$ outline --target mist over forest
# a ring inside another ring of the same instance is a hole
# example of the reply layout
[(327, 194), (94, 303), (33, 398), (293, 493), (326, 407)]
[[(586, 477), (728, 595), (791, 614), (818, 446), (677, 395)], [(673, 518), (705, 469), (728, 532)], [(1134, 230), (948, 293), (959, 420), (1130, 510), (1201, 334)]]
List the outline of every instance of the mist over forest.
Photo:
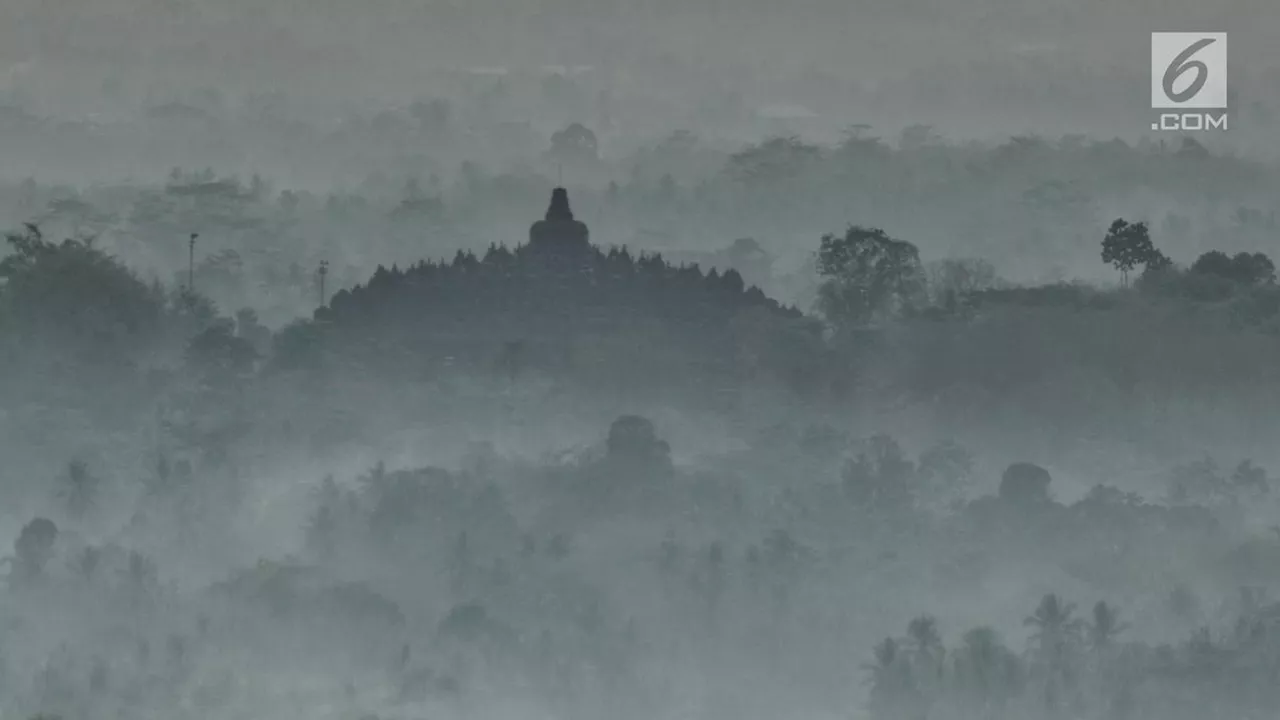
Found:
[[(22, 720), (216, 719), (423, 720), (1181, 720), (1274, 718), (1280, 696), (1280, 287), (1277, 283), (1280, 101), (1279, 6), (1269, 0), (1194, 2), (628, 0), (273, 2), (235, 0), (4, 0), (0, 11), (0, 555), (0, 714)], [(1170, 29), (1231, 34), (1229, 130), (1151, 132), (1149, 33)]]

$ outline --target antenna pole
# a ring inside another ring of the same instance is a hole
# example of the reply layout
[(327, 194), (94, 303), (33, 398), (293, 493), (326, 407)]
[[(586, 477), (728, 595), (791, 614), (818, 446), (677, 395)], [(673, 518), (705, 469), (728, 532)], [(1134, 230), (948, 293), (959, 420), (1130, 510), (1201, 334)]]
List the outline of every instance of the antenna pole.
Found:
[(189, 238), (189, 257), (188, 280), (188, 293), (194, 293), (194, 249), (197, 237), (199, 237), (197, 233), (192, 233)]
[(319, 301), (320, 308), (324, 306), (326, 302), (325, 283), (328, 272), (328, 264), (327, 260), (321, 260), (320, 263), (318, 272), (319, 280), (320, 302)]

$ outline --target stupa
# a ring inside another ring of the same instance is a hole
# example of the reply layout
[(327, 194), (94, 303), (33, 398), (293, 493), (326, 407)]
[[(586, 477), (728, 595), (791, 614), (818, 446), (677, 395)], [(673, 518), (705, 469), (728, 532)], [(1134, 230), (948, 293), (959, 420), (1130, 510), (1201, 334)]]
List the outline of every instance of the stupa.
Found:
[(543, 219), (534, 223), (529, 230), (529, 249), (540, 255), (563, 257), (585, 256), (591, 250), (588, 227), (582, 222), (575, 219), (570, 207), (566, 188), (558, 187), (553, 190), (549, 206)]

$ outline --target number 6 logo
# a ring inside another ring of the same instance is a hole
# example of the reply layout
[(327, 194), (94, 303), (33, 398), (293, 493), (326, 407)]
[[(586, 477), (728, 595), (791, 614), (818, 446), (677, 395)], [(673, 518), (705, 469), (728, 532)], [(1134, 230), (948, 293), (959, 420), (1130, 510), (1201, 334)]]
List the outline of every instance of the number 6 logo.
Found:
[[(1208, 79), (1209, 68), (1203, 61), (1189, 59), (1206, 46), (1217, 41), (1213, 38), (1204, 38), (1191, 45), (1176, 56), (1166, 69), (1162, 82), (1164, 92), (1169, 99), (1175, 102), (1182, 103), (1195, 97), (1204, 86)], [(1195, 70), (1197, 74), (1189, 86), (1180, 92), (1175, 91), (1174, 87), (1177, 80), (1189, 70)]]
[[(1152, 33), (1152, 108), (1167, 108), (1225, 109), (1227, 105), (1227, 42), (1225, 33)], [(1194, 73), (1189, 83), (1179, 90), (1177, 86), (1190, 73)]]

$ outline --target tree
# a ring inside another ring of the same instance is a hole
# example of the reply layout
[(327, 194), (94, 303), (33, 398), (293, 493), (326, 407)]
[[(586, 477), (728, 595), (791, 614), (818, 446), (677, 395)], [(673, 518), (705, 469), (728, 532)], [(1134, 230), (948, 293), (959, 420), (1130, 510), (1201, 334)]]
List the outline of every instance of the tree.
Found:
[(317, 369), (322, 366), (325, 353), (325, 338), (322, 322), (299, 320), (286, 325), (272, 336), (268, 372), (277, 372), (306, 369)]
[(1266, 469), (1256, 466), (1251, 460), (1245, 459), (1238, 464), (1231, 477), (1231, 482), (1234, 487), (1240, 490), (1253, 493), (1257, 495), (1266, 495), (1269, 491), (1269, 481)]
[(951, 310), (958, 308), (972, 294), (993, 288), (1000, 284), (995, 268), (986, 260), (966, 258), (950, 258), (933, 263), (927, 268), (929, 291), (932, 303), (936, 306)]
[(672, 471), (669, 444), (658, 437), (652, 421), (640, 416), (628, 415), (619, 417), (610, 427), (606, 442), (607, 458), (618, 470), (629, 470), (657, 477), (668, 476)]
[(789, 612), (792, 594), (798, 585), (804, 565), (811, 556), (811, 549), (799, 543), (787, 530), (779, 528), (774, 530), (763, 540), (761, 558), (763, 568), (771, 579), (772, 609), (775, 621), (779, 621)]
[(1240, 252), (1232, 258), (1232, 264), (1234, 271), (1234, 279), (1242, 284), (1257, 285), (1274, 283), (1276, 278), (1276, 268), (1274, 263), (1269, 257), (1262, 253), (1250, 253)]
[(1073, 654), (1080, 644), (1083, 622), (1074, 616), (1075, 604), (1064, 602), (1058, 595), (1050, 593), (1044, 596), (1033, 614), (1024, 619), (1024, 625), (1033, 628), (1031, 639), (1033, 650), (1034, 664), (1041, 683), (1046, 708), (1051, 715), (1057, 713), (1065, 701), (1064, 695), (1074, 689), (1076, 679)]
[(1230, 279), (1233, 270), (1230, 256), (1220, 251), (1214, 250), (1200, 255), (1190, 267), (1190, 272), (1201, 275), (1211, 275)]
[(882, 229), (850, 226), (842, 237), (829, 234), (822, 237), (817, 257), (817, 271), (824, 280), (819, 289), (818, 306), (827, 319), (837, 326), (850, 327), (863, 326), (881, 317), (891, 316), (916, 307), (925, 289), (925, 278), (918, 250), (913, 244), (890, 237)]
[(960, 647), (953, 652), (952, 657), (955, 684), (963, 703), (971, 708), (976, 716), (982, 718), (1001, 717), (1003, 708), (1020, 690), (1021, 670), (1017, 657), (1004, 645), (995, 630), (989, 627), (979, 627), (970, 630), (964, 634)]
[(874, 662), (863, 667), (868, 671), (870, 684), (869, 709), (872, 718), (881, 719), (906, 717), (905, 712), (916, 708), (919, 704), (919, 692), (913, 677), (909, 654), (903, 652), (898, 641), (890, 637), (878, 644), (873, 651)]
[(1049, 487), (1052, 478), (1046, 469), (1032, 463), (1021, 462), (1010, 464), (1003, 473), (998, 493), (1000, 498), (1016, 505), (1026, 507), (1044, 504), (1050, 502)]
[(886, 435), (876, 435), (867, 442), (867, 449), (845, 463), (842, 474), (843, 487), (847, 498), (860, 507), (882, 511), (899, 512), (910, 509), (913, 505), (915, 498), (916, 467), (905, 455), (897, 441)]
[(908, 623), (907, 638), (911, 652), (913, 673), (923, 704), (930, 705), (936, 700), (940, 692), (945, 669), (945, 651), (935, 617), (924, 615), (915, 618)]
[(1110, 647), (1115, 638), (1128, 628), (1128, 624), (1120, 621), (1116, 609), (1103, 601), (1099, 601), (1094, 605), (1092, 613), (1093, 620), (1088, 629), (1089, 644), (1094, 651), (1101, 651)]
[(898, 146), (900, 150), (911, 152), (920, 150), (941, 144), (942, 140), (935, 131), (933, 126), (925, 124), (914, 124), (903, 129), (900, 135)]
[(69, 229), (72, 236), (78, 237), (99, 235), (117, 221), (113, 214), (101, 211), (78, 196), (61, 197), (50, 200), (44, 212), (37, 218), (40, 224), (52, 224)]
[(235, 335), (249, 342), (257, 353), (261, 356), (265, 355), (270, 349), (272, 334), (269, 328), (262, 325), (256, 312), (251, 308), (242, 308), (235, 313)]
[(1233, 498), (1231, 484), (1213, 459), (1206, 457), (1200, 460), (1175, 467), (1170, 473), (1168, 499), (1173, 504), (1194, 504), (1213, 505), (1230, 503)]
[(1274, 263), (1264, 253), (1238, 253), (1233, 257), (1217, 250), (1203, 253), (1192, 265), (1190, 269), (1193, 274), (1218, 277), (1242, 285), (1257, 285), (1274, 283), (1276, 278), (1276, 269)]
[(922, 615), (911, 620), (908, 625), (907, 637), (911, 642), (914, 652), (920, 655), (927, 656), (929, 660), (941, 660), (943, 649), (941, 637), (938, 630), (936, 618), (929, 615)]
[(1127, 287), (1129, 273), (1138, 266), (1154, 266), (1161, 267), (1168, 264), (1167, 258), (1155, 247), (1150, 238), (1146, 222), (1140, 222), (1131, 224), (1122, 219), (1117, 219), (1112, 224), (1102, 242), (1102, 259), (1113, 266), (1122, 273), (1123, 283)]
[(328, 561), (335, 555), (340, 529), (339, 514), (343, 507), (344, 496), (342, 491), (337, 485), (332, 475), (327, 475), (316, 493), (317, 498), (316, 507), (306, 527), (305, 536), (305, 545), (321, 561)]
[(68, 465), (67, 472), (64, 478), (65, 485), (62, 494), (66, 502), (68, 514), (75, 519), (81, 519), (93, 506), (96, 501), (97, 492), (100, 482), (98, 477), (89, 472), (87, 465), (83, 461), (73, 460)]
[(573, 123), (567, 127), (553, 134), (551, 141), (551, 157), (556, 160), (573, 163), (592, 162), (598, 160), (598, 141), (595, 133), (580, 123)]
[(189, 366), (198, 373), (207, 384), (216, 385), (249, 375), (259, 354), (249, 341), (236, 335), (234, 322), (220, 319), (194, 337), (188, 344), (185, 351), (185, 359)]
[(70, 239), (57, 243), (47, 240), (37, 225), (25, 225), (23, 230), (5, 235), (12, 252), (0, 261), (0, 312), (8, 322), (6, 332), (27, 347), (46, 343), (65, 357), (99, 363), (105, 358), (123, 361), (140, 356), (160, 335), (164, 311), (162, 295), (142, 282), (121, 264), (95, 247), (92, 239)]
[(726, 171), (730, 177), (749, 188), (762, 189), (797, 180), (822, 159), (822, 151), (820, 147), (802, 142), (798, 137), (772, 137), (757, 145), (751, 146), (732, 155), (726, 165)]
[(1024, 625), (1034, 628), (1032, 637), (1032, 641), (1038, 648), (1052, 650), (1078, 639), (1082, 622), (1073, 616), (1076, 607), (1074, 603), (1064, 602), (1057, 594), (1049, 593), (1043, 597), (1033, 614), (1024, 619)]
[(14, 544), (14, 572), (18, 578), (29, 580), (42, 574), (47, 563), (52, 559), (59, 529), (52, 521), (45, 518), (35, 518), (24, 526)]
[(424, 192), (418, 178), (414, 177), (406, 181), (401, 201), (391, 212), (391, 216), (394, 220), (412, 223), (419, 222), (439, 223), (444, 219), (445, 209), (443, 201), (437, 193), (429, 195)]
[(927, 494), (944, 502), (959, 499), (963, 493), (963, 483), (968, 480), (973, 469), (973, 456), (967, 449), (953, 442), (948, 441), (934, 445), (920, 454), (917, 466), (917, 480), (920, 485), (927, 488)]
[(726, 248), (716, 253), (713, 259), (717, 265), (726, 266), (741, 273), (747, 283), (764, 287), (771, 277), (774, 258), (752, 238), (739, 238)]

